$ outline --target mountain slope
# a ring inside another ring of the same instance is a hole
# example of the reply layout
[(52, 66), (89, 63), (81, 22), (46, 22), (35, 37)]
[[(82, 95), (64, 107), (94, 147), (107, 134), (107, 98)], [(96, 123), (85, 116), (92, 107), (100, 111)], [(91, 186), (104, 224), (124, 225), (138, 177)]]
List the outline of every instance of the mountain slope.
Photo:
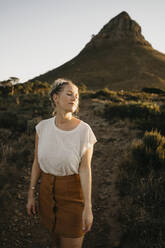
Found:
[(42, 81), (47, 81), (51, 83), (58, 77), (65, 77), (74, 80), (77, 84), (82, 83), (86, 84), (90, 89), (98, 89), (104, 87), (108, 87), (114, 90), (127, 89), (129, 90), (134, 89), (140, 89), (144, 87), (150, 87), (165, 88), (165, 55), (152, 48), (151, 44), (141, 35), (141, 27), (133, 20), (130, 17), (126, 12), (122, 12), (105, 25), (98, 34), (94, 36), (91, 40), (77, 56), (71, 60), (59, 67), (29, 81), (39, 80)]

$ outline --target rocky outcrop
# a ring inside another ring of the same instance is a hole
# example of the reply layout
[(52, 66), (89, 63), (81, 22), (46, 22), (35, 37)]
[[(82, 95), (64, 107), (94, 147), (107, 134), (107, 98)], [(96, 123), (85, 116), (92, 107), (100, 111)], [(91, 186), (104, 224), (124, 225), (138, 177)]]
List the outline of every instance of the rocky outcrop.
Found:
[(121, 13), (109, 21), (101, 30), (97, 35), (93, 35), (91, 41), (86, 45), (85, 50), (89, 48), (96, 47), (104, 46), (108, 44), (111, 45), (115, 43), (119, 43), (124, 42), (142, 45), (152, 47), (150, 43), (147, 41), (145, 39), (141, 32), (141, 28), (137, 22), (131, 19), (127, 12), (121, 12)]

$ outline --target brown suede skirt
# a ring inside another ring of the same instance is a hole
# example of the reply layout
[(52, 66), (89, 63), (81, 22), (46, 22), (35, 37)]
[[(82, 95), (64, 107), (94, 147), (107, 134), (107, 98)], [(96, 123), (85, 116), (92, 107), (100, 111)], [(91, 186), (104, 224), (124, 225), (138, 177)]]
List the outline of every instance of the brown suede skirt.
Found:
[(82, 214), (84, 206), (84, 202), (79, 173), (77, 174), (66, 176), (55, 176), (50, 174), (44, 173), (42, 170), (40, 179), (39, 202), (39, 214), (41, 223), (46, 227), (51, 234), (53, 238), (57, 239), (56, 238), (61, 236), (69, 238), (75, 238), (83, 236), (85, 234), (82, 228)]

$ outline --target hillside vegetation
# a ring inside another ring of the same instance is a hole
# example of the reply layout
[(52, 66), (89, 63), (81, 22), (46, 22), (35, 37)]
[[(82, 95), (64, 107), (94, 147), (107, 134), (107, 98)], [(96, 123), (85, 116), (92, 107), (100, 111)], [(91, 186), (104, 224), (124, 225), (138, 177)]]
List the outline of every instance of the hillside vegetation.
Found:
[[(94, 154), (94, 180), (93, 191), (94, 213), (97, 217), (93, 227), (93, 231), (88, 235), (85, 242), (86, 246), (92, 248), (97, 247), (144, 248), (153, 248), (158, 247), (163, 248), (165, 245), (164, 224), (165, 212), (164, 214), (165, 158), (165, 91), (153, 88), (144, 88), (143, 91), (114, 91), (107, 88), (100, 90), (89, 90), (84, 84), (80, 88), (80, 116), (91, 124), (99, 141)], [(31, 166), (32, 166), (34, 152), (34, 127), (41, 119), (50, 118), (52, 111), (48, 94), (50, 88), (48, 83), (36, 82), (38, 83), (29, 83), (12, 87), (0, 87), (0, 145), (1, 149), (0, 160), (0, 187), (1, 191), (0, 196), (1, 227), (2, 238), (0, 242), (1, 247), (35, 247), (44, 247), (48, 241), (46, 234), (37, 235), (45, 238), (38, 239), (29, 231), (36, 230), (35, 226), (38, 225), (38, 217), (30, 221), (25, 216), (26, 192), (22, 190), (27, 189), (28, 185)], [(21, 207), (20, 211), (15, 212), (15, 203), (18, 208)], [(89, 101), (93, 105), (90, 111)], [(14, 240), (11, 237), (15, 231)], [(114, 135), (118, 131), (118, 137)], [(21, 192), (25, 192), (23, 196)], [(100, 235), (97, 235), (98, 230)]]

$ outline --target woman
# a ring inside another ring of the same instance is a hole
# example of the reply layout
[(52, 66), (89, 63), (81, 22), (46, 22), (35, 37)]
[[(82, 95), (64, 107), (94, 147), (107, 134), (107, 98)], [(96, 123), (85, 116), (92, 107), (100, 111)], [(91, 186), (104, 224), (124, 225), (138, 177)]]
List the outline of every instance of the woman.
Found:
[(34, 193), (37, 182), (41, 175), (39, 197), (39, 212), (41, 223), (50, 231), (51, 235), (55, 242), (55, 247), (66, 248), (78, 248), (82, 247), (83, 240), (85, 233), (90, 230), (93, 222), (91, 195), (91, 163), (93, 152), (93, 146), (97, 140), (90, 126), (85, 122), (75, 117), (74, 114), (78, 109), (79, 101), (79, 96), (78, 87), (72, 81), (64, 79), (58, 79), (53, 83), (50, 95), (51, 100), (57, 114), (48, 119), (40, 121), (35, 127), (36, 128), (34, 161), (32, 166), (30, 187), (28, 192), (27, 211), (29, 216), (36, 213)]

